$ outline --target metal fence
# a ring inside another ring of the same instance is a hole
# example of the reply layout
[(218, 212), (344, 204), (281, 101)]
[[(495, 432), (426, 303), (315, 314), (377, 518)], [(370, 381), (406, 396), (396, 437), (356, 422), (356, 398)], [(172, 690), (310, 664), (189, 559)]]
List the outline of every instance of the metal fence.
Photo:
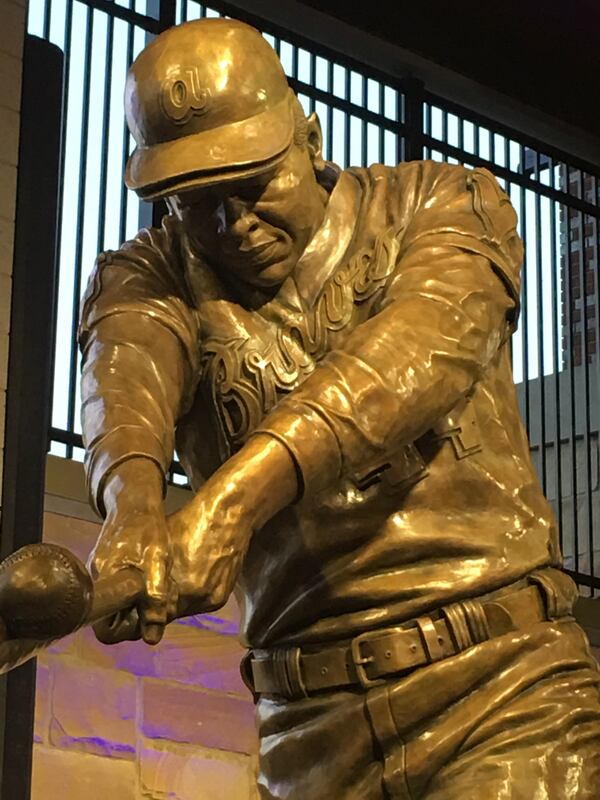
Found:
[[(419, 81), (398, 78), (379, 72), (219, 1), (208, 8), (190, 0), (30, 0), (29, 31), (52, 40), (65, 50), (67, 111), (63, 155), (59, 306), (51, 452), (67, 457), (82, 458), (79, 422), (78, 355), (75, 338), (81, 292), (97, 251), (116, 247), (152, 219), (152, 209), (124, 189), (121, 176), (133, 143), (124, 125), (122, 95), (127, 66), (153, 36), (173, 24), (206, 16), (234, 15), (260, 28), (277, 53), (307, 113), (317, 111), (323, 128), (325, 157), (345, 167), (426, 158), (489, 168), (507, 191), (519, 215), (520, 232), (526, 247), (520, 327), (513, 339), (513, 366), (521, 410), (530, 437), (532, 453), (544, 491), (554, 506), (560, 525), (566, 565), (575, 574), (583, 592), (600, 588), (600, 534), (594, 535), (600, 515), (598, 484), (599, 375), (598, 254), (600, 248), (599, 169), (503, 124), (430, 93)], [(174, 468), (175, 483), (184, 480)]]

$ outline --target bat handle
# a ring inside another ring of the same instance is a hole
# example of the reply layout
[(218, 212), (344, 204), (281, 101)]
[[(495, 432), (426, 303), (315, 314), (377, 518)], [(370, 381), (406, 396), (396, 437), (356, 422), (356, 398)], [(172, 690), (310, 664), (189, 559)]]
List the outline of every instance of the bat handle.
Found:
[(130, 609), (137, 604), (144, 594), (145, 587), (143, 574), (138, 568), (130, 567), (121, 570), (108, 577), (98, 579), (94, 584), (93, 599), (90, 611), (83, 625), (88, 625), (126, 610)]
[[(100, 579), (93, 584), (93, 597), (89, 612), (81, 623), (76, 627), (82, 627), (131, 608), (140, 600), (144, 592), (143, 574), (135, 568), (126, 568), (109, 577)], [(36, 655), (58, 638), (66, 634), (58, 634), (45, 639), (25, 638), (18, 638), (3, 640), (0, 635), (0, 676), (24, 663)]]

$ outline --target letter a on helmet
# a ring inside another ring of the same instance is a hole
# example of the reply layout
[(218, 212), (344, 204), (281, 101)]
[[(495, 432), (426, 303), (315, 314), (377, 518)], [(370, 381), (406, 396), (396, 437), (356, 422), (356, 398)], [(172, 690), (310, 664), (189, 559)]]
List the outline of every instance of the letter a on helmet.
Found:
[(145, 199), (154, 199), (208, 184), (248, 177), (270, 169), (285, 157), (293, 142), (295, 99), (276, 54), (258, 31), (238, 21), (222, 19), (203, 19), (176, 26), (159, 35), (138, 57), (129, 69), (125, 94), (125, 106), (128, 125), (137, 145), (127, 164), (125, 183)]

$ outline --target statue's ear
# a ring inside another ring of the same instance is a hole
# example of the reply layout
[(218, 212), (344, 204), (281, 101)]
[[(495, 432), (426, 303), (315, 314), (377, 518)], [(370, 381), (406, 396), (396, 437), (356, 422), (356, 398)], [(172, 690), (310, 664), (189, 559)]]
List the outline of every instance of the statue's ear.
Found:
[(325, 165), (322, 152), (323, 146), (323, 137), (320, 122), (317, 114), (314, 112), (307, 117), (307, 145), (311, 159), (316, 170), (318, 171), (323, 169)]

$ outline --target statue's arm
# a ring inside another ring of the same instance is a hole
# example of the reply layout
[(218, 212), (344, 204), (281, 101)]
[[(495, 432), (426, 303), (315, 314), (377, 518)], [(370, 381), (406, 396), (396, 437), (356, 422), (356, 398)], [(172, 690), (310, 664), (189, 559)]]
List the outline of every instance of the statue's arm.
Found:
[(154, 594), (163, 620), (168, 567), (170, 562), (167, 531), (162, 504), (166, 473), (172, 457), (176, 421), (189, 401), (197, 371), (197, 321), (185, 294), (185, 287), (165, 252), (164, 238), (155, 231), (145, 232), (118, 251), (101, 257), (93, 272), (83, 306), (80, 330), (82, 357), (82, 428), (86, 454), (86, 470), (91, 500), (105, 521), (90, 564), (96, 574), (107, 574), (130, 563), (146, 570), (149, 596)]
[(431, 249), (417, 249), (405, 255), (392, 289), (379, 313), (354, 331), (341, 348), (330, 353), (299, 389), (283, 400), (261, 425), (260, 431), (274, 436), (290, 450), (302, 479), (304, 493), (315, 493), (343, 475), (359, 476), (369, 469), (384, 465), (391, 454), (401, 446), (415, 441), (469, 394), (510, 333), (510, 319), (515, 303), (485, 257), (446, 246), (437, 246)]
[(260, 427), (286, 445), (295, 460), (305, 492), (314, 493), (342, 474), (360, 477), (367, 469), (385, 464), (391, 452), (423, 435), (471, 391), (514, 328), (518, 314), (522, 245), (516, 230), (517, 218), (508, 198), (489, 171), (424, 162), (399, 166), (399, 251), (395, 271), (375, 315), (351, 333), (341, 348), (330, 353), (301, 387), (279, 404)]

